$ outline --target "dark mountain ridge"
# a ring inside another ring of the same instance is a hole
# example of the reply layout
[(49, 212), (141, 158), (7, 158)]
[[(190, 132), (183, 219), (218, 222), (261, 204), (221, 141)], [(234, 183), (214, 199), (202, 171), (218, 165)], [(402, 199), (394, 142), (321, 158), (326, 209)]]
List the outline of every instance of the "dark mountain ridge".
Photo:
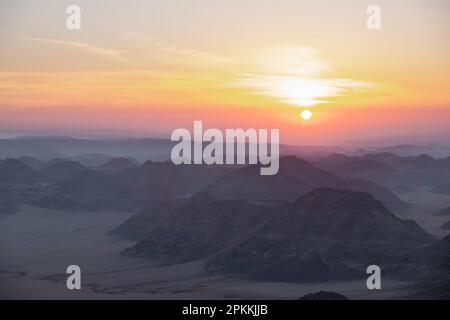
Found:
[(402, 269), (401, 258), (411, 254), (413, 248), (421, 247), (432, 242), (432, 238), (413, 221), (401, 220), (387, 210), (382, 203), (366, 193), (326, 188), (319, 188), (305, 195), (296, 201), (281, 208), (278, 214), (274, 216), (255, 232), (251, 234), (237, 246), (221, 253), (212, 259), (208, 266), (209, 270), (217, 270), (233, 273), (246, 273), (258, 278), (280, 281), (323, 281), (333, 279), (344, 279), (359, 278), (364, 275), (366, 267), (375, 261), (384, 267), (385, 272), (395, 274)]
[(393, 273), (402, 269), (401, 260), (414, 249), (432, 243), (433, 239), (414, 222), (399, 219), (387, 210), (380, 201), (365, 193), (327, 188), (321, 188), (310, 192), (293, 202), (276, 206), (264, 206), (244, 200), (219, 200), (202, 192), (201, 198), (193, 197), (163, 215), (148, 233), (147, 237), (123, 253), (148, 257), (159, 264), (179, 263), (204, 258), (208, 259), (207, 269), (211, 272), (228, 273), (269, 280), (284, 281), (323, 281), (331, 279), (350, 279), (364, 276), (366, 266), (376, 261)]

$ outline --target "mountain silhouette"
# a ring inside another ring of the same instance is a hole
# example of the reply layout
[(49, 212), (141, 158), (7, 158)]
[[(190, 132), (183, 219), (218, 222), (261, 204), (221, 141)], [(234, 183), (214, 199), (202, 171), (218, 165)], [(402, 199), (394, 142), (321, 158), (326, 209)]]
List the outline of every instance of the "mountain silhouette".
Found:
[(252, 233), (237, 245), (222, 252), (211, 261), (208, 266), (210, 270), (217, 270), (229, 273), (244, 273), (253, 277), (279, 281), (324, 281), (330, 279), (345, 279), (362, 277), (368, 265), (375, 263), (383, 267), (386, 272), (397, 272), (401, 267), (401, 257), (406, 255), (414, 248), (420, 247), (432, 242), (432, 238), (413, 221), (400, 219), (387, 210), (382, 203), (366, 193), (326, 188), (321, 188), (308, 193), (294, 202), (279, 209), (277, 214), (256, 231)]
[(233, 169), (222, 166), (181, 165), (177, 166), (170, 162), (156, 162), (148, 161), (141, 165), (120, 171), (116, 176), (123, 183), (129, 186), (130, 190), (135, 194), (146, 199), (159, 200), (165, 200), (190, 196), (201, 190), (214, 181)]
[(375, 183), (359, 179), (343, 178), (322, 170), (318, 169), (306, 161), (293, 156), (280, 157), (280, 168), (278, 174), (271, 176), (261, 176), (259, 170), (259, 165), (252, 165), (233, 171), (209, 186), (204, 190), (217, 198), (226, 199), (242, 199), (264, 201), (273, 200), (292, 201), (296, 199), (300, 196), (316, 188), (323, 187), (339, 188), (367, 192), (371, 194), (381, 201), (393, 211), (402, 209), (407, 205), (388, 189)]
[(34, 170), (38, 170), (39, 169), (43, 166), (44, 162), (38, 159), (31, 157), (27, 156), (23, 156), (19, 158), (18, 159), (16, 159), (25, 164), (30, 168)]
[(418, 253), (415, 258), (419, 271), (419, 275), (417, 283), (418, 293), (413, 297), (421, 299), (450, 299), (450, 235), (448, 235), (436, 243), (434, 243)]
[(35, 177), (33, 170), (24, 163), (16, 159), (6, 159), (0, 162), (0, 185), (10, 184), (31, 183)]
[(345, 296), (334, 292), (320, 291), (319, 292), (306, 294), (307, 295), (302, 296), (299, 300), (347, 300), (349, 299)]
[(101, 165), (99, 168), (101, 170), (108, 173), (117, 173), (123, 170), (135, 167), (139, 165), (139, 164), (136, 160), (122, 157), (118, 158), (114, 158)]
[(351, 157), (339, 154), (333, 154), (314, 163), (317, 168), (322, 169), (337, 175), (341, 176), (364, 179), (382, 182), (398, 178), (398, 171), (393, 167), (380, 161), (372, 159), (363, 159)]
[(71, 176), (71, 177), (50, 185), (44, 186), (36, 196), (32, 197), (30, 204), (40, 207), (70, 211), (74, 211), (85, 210), (89, 211), (110, 210), (135, 211), (141, 208), (144, 204), (133, 195), (126, 186), (122, 184), (115, 178), (105, 173), (87, 169), (84, 170)]
[(450, 221), (447, 221), (447, 222), (443, 224), (440, 228), (440, 229), (449, 230), (450, 230)]
[(203, 192), (196, 196), (182, 202), (162, 215), (148, 231), (148, 236), (123, 253), (148, 257), (161, 264), (179, 263), (208, 257), (207, 269), (212, 272), (239, 274), (250, 277), (281, 281), (319, 281), (331, 279), (352, 279), (365, 275), (365, 268), (375, 261), (389, 270), (396, 271), (401, 268), (401, 258), (415, 248), (422, 247), (432, 242), (432, 238), (413, 221), (399, 219), (385, 208), (382, 203), (366, 193), (328, 188), (319, 188), (290, 203), (267, 206), (244, 200), (219, 200)]
[(154, 229), (162, 218), (170, 214), (180, 202), (166, 201), (159, 201), (157, 200), (150, 203), (140, 212), (132, 216), (110, 233), (111, 235), (121, 236), (134, 241), (144, 240)]
[[(261, 206), (240, 200), (218, 200), (205, 193), (200, 193), (187, 200), (181, 202), (163, 215), (159, 220), (153, 219), (156, 224), (153, 229), (149, 229), (146, 238), (124, 252), (124, 253), (150, 257), (162, 263), (176, 263), (189, 261), (206, 257), (230, 245), (234, 245), (249, 232), (255, 229), (273, 213), (271, 208)], [(128, 226), (130, 220), (123, 225)]]
[(78, 162), (71, 160), (60, 158), (56, 158), (44, 164), (39, 172), (39, 177), (40, 181), (47, 182), (58, 182), (80, 173), (86, 169), (83, 165)]

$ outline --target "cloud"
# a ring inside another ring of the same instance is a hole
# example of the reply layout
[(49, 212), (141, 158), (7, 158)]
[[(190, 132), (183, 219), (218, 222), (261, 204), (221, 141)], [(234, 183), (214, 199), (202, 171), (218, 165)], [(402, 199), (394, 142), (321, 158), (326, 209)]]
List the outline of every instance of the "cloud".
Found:
[(254, 75), (248, 75), (240, 80), (239, 85), (255, 89), (258, 93), (273, 97), (285, 103), (302, 107), (311, 107), (319, 104), (328, 103), (330, 98), (344, 95), (349, 92), (357, 89), (367, 87), (367, 83), (346, 79), (321, 79), (286, 76)]
[(344, 95), (353, 91), (367, 88), (371, 85), (366, 82), (351, 79), (326, 77), (324, 76), (332, 72), (331, 66), (324, 61), (318, 58), (315, 49), (304, 47), (284, 47), (278, 49), (263, 53), (254, 58), (256, 72), (241, 75), (234, 85), (252, 89), (258, 94), (269, 96), (288, 104), (304, 107), (311, 107), (316, 105), (330, 102), (330, 98)]
[(120, 35), (125, 39), (139, 45), (143, 48), (152, 50), (159, 53), (159, 58), (173, 64), (186, 65), (190, 65), (207, 64), (211, 65), (218, 64), (230, 63), (229, 58), (210, 52), (206, 52), (189, 48), (181, 47), (170, 43), (166, 43), (148, 34), (140, 32), (124, 32)]
[(127, 59), (122, 56), (126, 51), (107, 48), (97, 46), (81, 42), (46, 38), (24, 36), (21, 38), (28, 40), (41, 42), (76, 48), (95, 54), (104, 56), (118, 62), (123, 63), (130, 63)]

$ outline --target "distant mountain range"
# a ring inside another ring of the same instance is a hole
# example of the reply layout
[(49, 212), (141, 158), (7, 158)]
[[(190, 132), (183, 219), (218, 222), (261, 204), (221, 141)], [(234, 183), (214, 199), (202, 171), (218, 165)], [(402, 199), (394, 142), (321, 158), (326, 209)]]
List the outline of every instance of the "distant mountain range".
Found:
[(382, 161), (364, 157), (361, 158), (357, 157), (352, 157), (341, 154), (332, 154), (314, 163), (315, 166), (321, 169), (343, 176), (378, 181), (382, 182), (388, 180), (399, 179), (399, 173), (396, 168)]
[(56, 158), (46, 162), (29, 157), (22, 157), (19, 159), (7, 159), (0, 161), (0, 186), (3, 197), (9, 193), (8, 202), (2, 201), (5, 213), (11, 211), (11, 205), (22, 203), (40, 207), (69, 211), (75, 211), (86, 210), (90, 211), (107, 210), (140, 211), (154, 201), (161, 200), (173, 200), (179, 198), (185, 198), (203, 189), (208, 185), (233, 169), (226, 166), (177, 166), (169, 162), (156, 162), (148, 161), (141, 165), (136, 160), (128, 158), (113, 158), (96, 167), (84, 165), (77, 161), (61, 158)]
[[(48, 199), (49, 187), (43, 188), (43, 184), (55, 184), (77, 176), (78, 181), (82, 172), (86, 170), (98, 171), (111, 176), (111, 183), (123, 185), (136, 200), (129, 203), (148, 203), (155, 200), (166, 200), (188, 197), (197, 192), (204, 190), (218, 199), (241, 199), (267, 202), (292, 201), (298, 197), (316, 188), (322, 187), (341, 188), (369, 193), (382, 202), (393, 212), (403, 210), (408, 206), (393, 192), (410, 192), (417, 188), (429, 188), (432, 193), (450, 194), (450, 158), (436, 159), (426, 155), (403, 157), (388, 153), (362, 155), (357, 157), (340, 154), (332, 154), (322, 158), (306, 161), (294, 156), (285, 156), (280, 159), (280, 172), (273, 176), (260, 176), (259, 171), (260, 165), (236, 166), (216, 165), (212, 166), (200, 165), (187, 165), (177, 166), (168, 161), (147, 161), (141, 164), (136, 159), (129, 157), (113, 157), (95, 153), (67, 158), (59, 157), (46, 161), (27, 156), (22, 156), (16, 159), (7, 158), (0, 161), (0, 185), (12, 185), (17, 194), (24, 191), (20, 196), (26, 202), (27, 189), (33, 194), (33, 203), (50, 203), (46, 201), (34, 201), (42, 189)], [(55, 139), (60, 142), (65, 139)]]
[(448, 183), (450, 179), (450, 157), (438, 159), (432, 157), (424, 154), (416, 156), (400, 156), (390, 153), (371, 153), (358, 156), (352, 156), (341, 154), (332, 154), (323, 158), (317, 159), (312, 162), (316, 167), (344, 177), (350, 177), (369, 180), (377, 182), (395, 189), (408, 191), (408, 185), (414, 187), (423, 186), (435, 188), (431, 191), (438, 193), (443, 193), (450, 192), (450, 187)]
[(139, 199), (131, 192), (129, 187), (123, 184), (112, 176), (102, 172), (85, 169), (80, 172), (75, 173), (69, 177), (57, 182), (53, 184), (42, 186), (37, 195), (30, 196), (28, 202), (30, 204), (39, 207), (71, 211), (87, 210), (90, 211), (113, 210), (126, 211), (138, 211), (148, 203), (143, 199)]
[(90, 164), (98, 165), (100, 157), (104, 163), (114, 157), (134, 157), (140, 160), (152, 159), (153, 160), (166, 160), (170, 158), (170, 153), (173, 143), (166, 139), (82, 139), (66, 137), (24, 137), (17, 139), (0, 139), (0, 158), (17, 158), (23, 156), (27, 156), (46, 161), (59, 157), (70, 158), (79, 157), (75, 160)]
[[(408, 207), (392, 190), (401, 192), (414, 190), (417, 186), (428, 186), (432, 192), (448, 194), (450, 187), (445, 183), (438, 183), (450, 179), (450, 158), (435, 159), (428, 156), (404, 157), (384, 153), (352, 157), (340, 154), (335, 154), (309, 162), (293, 156), (280, 157), (280, 169), (278, 174), (273, 176), (260, 176), (260, 165), (236, 166), (216, 165), (212, 166), (200, 165), (186, 165), (176, 166), (169, 161), (161, 162), (147, 161), (141, 164), (136, 159), (123, 157), (116, 158), (99, 156), (95, 154), (82, 158), (91, 165), (84, 164), (79, 161), (60, 157), (47, 161), (25, 156), (15, 159), (8, 158), (0, 161), (0, 185), (11, 185), (19, 198), (26, 202), (28, 196), (32, 194), (32, 203), (50, 204), (53, 195), (74, 191), (62, 186), (83, 179), (83, 171), (86, 181), (90, 180), (86, 170), (100, 172), (110, 177), (108, 182), (100, 178), (96, 187), (107, 190), (109, 184), (122, 185), (133, 199), (126, 203), (147, 203), (157, 200), (168, 200), (188, 197), (202, 190), (219, 199), (249, 200), (276, 203), (284, 201), (292, 201), (315, 188), (328, 187), (368, 192), (394, 212), (403, 210)], [(71, 194), (61, 199), (78, 199), (75, 201), (83, 202), (81, 194)], [(70, 209), (72, 205), (65, 206), (63, 200), (57, 207)], [(37, 199), (40, 193), (45, 195), (45, 201)], [(95, 166), (92, 164), (101, 159), (106, 160)], [(112, 199), (117, 195), (111, 194)], [(133, 205), (133, 210), (138, 209)]]
[[(0, 139), (0, 158), (16, 158), (27, 156), (47, 161), (57, 157), (71, 158), (86, 165), (98, 165), (107, 161), (109, 157), (131, 157), (141, 161), (151, 160), (156, 161), (163, 161), (169, 159), (171, 148), (175, 144), (168, 139), (142, 138), (87, 139), (59, 136), (24, 136), (11, 139)], [(446, 145), (401, 145), (382, 147), (373, 147), (362, 149), (355, 147), (346, 147), (319, 145), (296, 145), (280, 144), (280, 151), (282, 155), (298, 155), (304, 157), (324, 157), (334, 153), (344, 153), (358, 156), (369, 153), (392, 153), (403, 157), (427, 154), (436, 158), (444, 157), (450, 155), (450, 143)]]

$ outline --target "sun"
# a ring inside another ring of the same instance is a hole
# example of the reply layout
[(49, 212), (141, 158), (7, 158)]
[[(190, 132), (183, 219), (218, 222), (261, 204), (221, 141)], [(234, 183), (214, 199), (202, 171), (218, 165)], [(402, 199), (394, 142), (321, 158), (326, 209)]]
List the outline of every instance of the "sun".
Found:
[(302, 116), (300, 117), (304, 120), (309, 120), (311, 119), (313, 114), (312, 113), (310, 110), (303, 110), (300, 115)]

